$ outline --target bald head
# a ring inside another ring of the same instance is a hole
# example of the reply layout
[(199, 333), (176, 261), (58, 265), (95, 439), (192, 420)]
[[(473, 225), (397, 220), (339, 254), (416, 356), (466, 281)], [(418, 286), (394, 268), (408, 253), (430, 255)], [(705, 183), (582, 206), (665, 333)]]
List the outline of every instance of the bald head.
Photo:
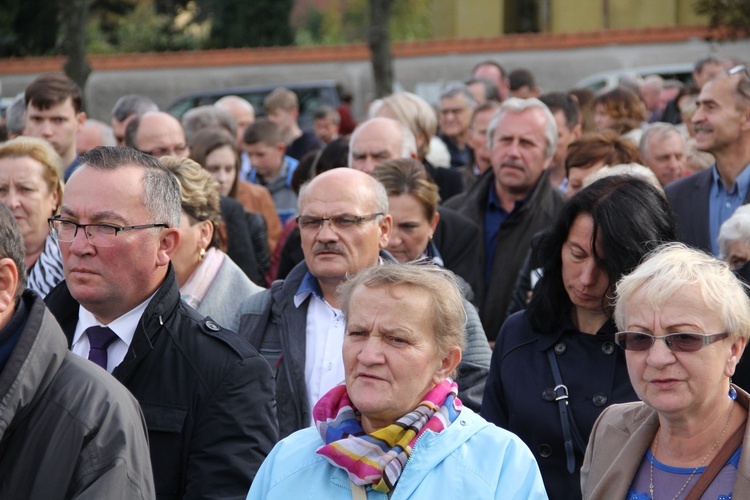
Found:
[(363, 269), (377, 264), (380, 250), (386, 247), (392, 226), (392, 220), (388, 214), (388, 198), (384, 187), (372, 177), (360, 171), (340, 168), (324, 172), (302, 187), (298, 201), (299, 225), (303, 253), (311, 274), (317, 278), (327, 300), (337, 301), (334, 290), (346, 277)]
[(233, 118), (237, 126), (237, 132), (236, 139), (238, 145), (242, 144), (242, 138), (247, 127), (255, 122), (255, 113), (254, 108), (250, 102), (238, 96), (230, 95), (221, 98), (213, 105), (218, 108), (227, 111)]
[(159, 111), (146, 113), (133, 119), (128, 125), (126, 129), (125, 141), (126, 145), (157, 157), (169, 155), (184, 158), (190, 156), (182, 126), (178, 120), (170, 114)]
[(375, 166), (389, 159), (416, 157), (416, 142), (414, 136), (409, 129), (399, 122), (390, 118), (382, 117), (376, 117), (364, 122), (357, 127), (351, 136), (349, 152), (349, 167), (369, 174), (374, 170)]
[(115, 137), (112, 128), (105, 123), (94, 119), (87, 119), (82, 128), (77, 132), (76, 143), (77, 154), (81, 155), (99, 146), (113, 146), (117, 145)]

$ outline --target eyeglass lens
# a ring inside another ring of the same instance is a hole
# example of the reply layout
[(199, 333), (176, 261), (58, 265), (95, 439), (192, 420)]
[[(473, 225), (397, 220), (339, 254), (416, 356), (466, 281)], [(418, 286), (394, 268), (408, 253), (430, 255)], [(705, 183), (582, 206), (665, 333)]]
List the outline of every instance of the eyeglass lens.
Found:
[(670, 334), (660, 337), (644, 333), (634, 332), (621, 332), (617, 334), (617, 342), (623, 349), (635, 351), (644, 351), (650, 349), (657, 339), (662, 339), (666, 344), (669, 349), (675, 352), (694, 352), (700, 350), (703, 346), (726, 337), (725, 333), (721, 334), (707, 335), (692, 333), (680, 333)]

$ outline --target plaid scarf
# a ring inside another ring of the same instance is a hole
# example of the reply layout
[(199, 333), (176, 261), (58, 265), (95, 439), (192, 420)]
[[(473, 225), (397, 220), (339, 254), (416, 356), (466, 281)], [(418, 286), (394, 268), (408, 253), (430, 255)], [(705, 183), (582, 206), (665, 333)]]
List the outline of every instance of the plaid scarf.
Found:
[(359, 411), (353, 406), (344, 383), (335, 387), (316, 404), (313, 413), (317, 428), (325, 444), (318, 449), (317, 453), (323, 456), (332, 464), (345, 470), (353, 483), (362, 486), (370, 484), (376, 491), (387, 493), (394, 488), (418, 438), (427, 430), (439, 433), (451, 424), (458, 416), (462, 408), (462, 402), (457, 398), (458, 386), (451, 379), (447, 379), (427, 393), (423, 401), (412, 411), (388, 426), (368, 434), (361, 428)]

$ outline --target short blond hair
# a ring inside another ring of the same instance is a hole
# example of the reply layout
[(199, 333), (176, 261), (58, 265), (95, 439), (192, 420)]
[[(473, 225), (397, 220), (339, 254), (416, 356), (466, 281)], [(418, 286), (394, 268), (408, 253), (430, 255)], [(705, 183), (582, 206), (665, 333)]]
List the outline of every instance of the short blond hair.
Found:
[(219, 186), (208, 171), (192, 159), (166, 156), (159, 160), (176, 178), (180, 186), (181, 208), (194, 222), (210, 221), (214, 229), (214, 234), (211, 246), (218, 247), (220, 242), (218, 229), (221, 223)]
[(28, 157), (38, 162), (44, 167), (43, 172), (43, 179), (47, 186), (50, 193), (57, 192), (58, 200), (58, 206), (54, 212), (59, 214), (59, 206), (62, 200), (63, 188), (63, 167), (61, 158), (47, 141), (39, 138), (25, 136), (21, 136), (0, 144), (0, 159), (7, 158), (19, 158)]
[(263, 103), (266, 113), (270, 113), (278, 109), (289, 111), (299, 109), (299, 103), (297, 95), (293, 92), (283, 87), (277, 87), (263, 98)]
[(725, 330), (734, 339), (741, 338), (750, 339), (750, 300), (746, 294), (745, 287), (730, 270), (727, 264), (706, 253), (689, 247), (681, 243), (669, 243), (658, 248), (647, 256), (645, 260), (633, 271), (618, 282), (616, 290), (614, 318), (619, 329), (624, 330), (627, 324), (628, 304), (636, 292), (642, 292), (651, 307), (656, 310), (665, 304), (677, 293), (687, 287), (697, 287), (700, 291), (703, 302), (707, 308), (718, 312)]
[(350, 301), (355, 290), (361, 287), (385, 287), (392, 289), (399, 287), (413, 287), (424, 291), (429, 295), (432, 305), (433, 331), (437, 352), (444, 357), (454, 348), (464, 349), (466, 341), (466, 329), (467, 316), (460, 287), (454, 273), (431, 264), (409, 263), (403, 264), (386, 262), (382, 264), (367, 268), (348, 278), (338, 289), (344, 316), (348, 317)]

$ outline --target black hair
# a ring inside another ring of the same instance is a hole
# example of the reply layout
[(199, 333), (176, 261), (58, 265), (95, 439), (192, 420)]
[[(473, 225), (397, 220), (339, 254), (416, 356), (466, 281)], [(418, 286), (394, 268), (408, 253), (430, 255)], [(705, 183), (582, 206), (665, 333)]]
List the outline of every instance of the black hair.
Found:
[(552, 92), (540, 96), (539, 100), (543, 102), (550, 110), (553, 114), (558, 111), (562, 112), (565, 118), (566, 125), (571, 129), (581, 122), (581, 117), (580, 108), (576, 98), (572, 95), (560, 92)]
[[(625, 175), (619, 175), (600, 179), (578, 193), (565, 203), (556, 221), (539, 239), (532, 250), (532, 261), (542, 263), (543, 274), (536, 286), (527, 310), (528, 318), (533, 329), (542, 333), (552, 332), (565, 315), (569, 314), (572, 304), (563, 282), (561, 251), (576, 218), (584, 213), (593, 219), (592, 242), (598, 242), (598, 246), (592, 244), (595, 262), (607, 274), (611, 289), (623, 275), (632, 271), (647, 253), (663, 243), (677, 240), (674, 220), (665, 196), (648, 182), (637, 177)], [(608, 310), (610, 297), (604, 295), (603, 306)]]

